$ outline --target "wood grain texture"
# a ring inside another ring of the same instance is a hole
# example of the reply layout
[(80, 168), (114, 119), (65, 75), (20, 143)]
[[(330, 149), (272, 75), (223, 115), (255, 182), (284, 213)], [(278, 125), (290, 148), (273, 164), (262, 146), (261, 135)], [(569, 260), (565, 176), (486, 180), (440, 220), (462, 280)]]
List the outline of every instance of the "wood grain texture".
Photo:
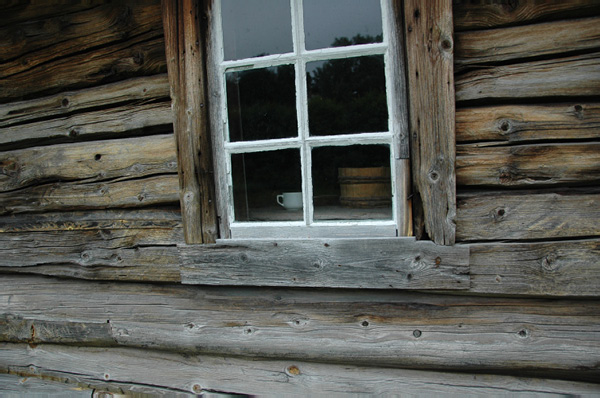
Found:
[(600, 52), (588, 54), (508, 65), (485, 68), (466, 73), (456, 77), (456, 101), (463, 101), (487, 99), (502, 99), (555, 97), (596, 96), (600, 91)]
[[(45, 3), (47, 6), (40, 7), (36, 2), (34, 4), (17, 0), (8, 0), (0, 3), (0, 11), (4, 17), (0, 21), (0, 26), (11, 25), (17, 24), (34, 20), (41, 20), (75, 12), (79, 12), (99, 5), (104, 4), (103, 0), (92, 0), (81, 3), (73, 3), (65, 4), (59, 0), (50, 0)], [(64, 7), (57, 7), (60, 5)]]
[[(83, 282), (30, 276), (5, 275), (0, 280), (0, 313), (6, 314), (3, 340), (33, 344), (53, 343), (85, 345), (85, 335), (75, 332), (85, 325), (94, 331), (94, 342), (101, 338), (104, 330), (106, 342), (112, 339), (114, 345), (183, 352), (189, 355), (197, 353), (254, 357), (348, 363), (426, 369), (451, 369), (455, 371), (501, 372), (523, 375), (534, 372), (583, 380), (597, 379), (599, 373), (600, 345), (597, 325), (600, 320), (600, 302), (591, 300), (550, 300), (447, 296), (400, 292), (343, 290), (322, 290), (247, 288), (217, 288), (175, 285)], [(36, 329), (36, 321), (42, 321), (42, 330), (31, 339), (31, 325)]]
[(163, 0), (162, 5), (167, 62), (174, 116), (174, 126), (177, 149), (178, 168), (180, 181), (180, 201), (184, 224), (184, 235), (187, 243), (214, 243), (218, 235), (218, 225), (215, 200), (215, 187), (212, 157), (212, 146), (208, 126), (206, 83), (206, 59), (203, 48), (204, 38), (200, 26), (201, 4), (191, 0)]
[(216, 245), (194, 246), (179, 245), (182, 261), (182, 283), (187, 284), (308, 287), (362, 288), (369, 289), (469, 289), (468, 247), (445, 247), (426, 241), (416, 241), (412, 238), (385, 239), (329, 239), (261, 241), (223, 240)]
[(539, 1), (499, 1), (495, 2), (460, 0), (453, 2), (455, 28), (457, 31), (469, 29), (481, 29), (519, 24), (526, 24), (539, 21), (556, 20), (577, 17), (584, 17), (600, 14), (600, 4), (595, 0), (575, 0), (563, 1), (559, 0)]
[(64, 92), (59, 94), (27, 101), (19, 101), (0, 105), (0, 129), (13, 125), (26, 123), (42, 119), (44, 120), (69, 115), (94, 109), (134, 102), (139, 105), (169, 98), (169, 87), (166, 73), (145, 77), (139, 77), (86, 89)]
[(489, 147), (476, 144), (465, 144), (457, 146), (457, 157), (456, 164), (457, 184), (464, 186), (492, 186), (513, 187), (544, 186), (560, 184), (570, 184), (574, 185), (593, 184), (600, 182), (600, 144), (595, 142), (585, 143), (535, 144), (504, 147)]
[(172, 132), (172, 112), (169, 102), (160, 102), (148, 104), (131, 104), (113, 108), (76, 114), (53, 119), (0, 129), (0, 144), (4, 150), (19, 148), (33, 145), (40, 146), (62, 142), (127, 137)]
[(5, 192), (43, 183), (77, 181), (84, 183), (114, 179), (135, 178), (158, 174), (174, 173), (177, 167), (173, 136), (169, 134), (155, 136), (57, 145), (41, 147), (36, 147), (0, 153), (0, 192)]
[(134, 179), (116, 180), (111, 180), (99, 182), (79, 182), (55, 183), (33, 186), (14, 191), (0, 193), (0, 214), (7, 214), (29, 212), (62, 211), (94, 209), (126, 208), (155, 206), (174, 205), (178, 203), (179, 185), (175, 174), (166, 174)]
[(0, 103), (33, 98), (55, 94), (62, 91), (84, 88), (130, 78), (136, 76), (152, 75), (166, 72), (164, 53), (164, 42), (161, 31), (153, 33), (148, 33), (96, 49), (90, 52), (76, 53), (64, 58), (58, 58), (52, 61), (13, 75), (0, 80)]
[(456, 109), (456, 142), (492, 141), (488, 145), (503, 145), (507, 142), (514, 143), (536, 141), (559, 141), (593, 139), (600, 139), (600, 104), (585, 102), (536, 105), (504, 105), (466, 108)]
[[(471, 292), (483, 294), (560, 296), (598, 296), (600, 283), (600, 239), (591, 239), (562, 242), (510, 243), (505, 244), (495, 243), (484, 243), (470, 245)], [(597, 216), (595, 225), (600, 225)]]
[[(412, 0), (405, 2), (404, 12), (407, 61), (407, 71), (409, 86), (409, 112), (411, 140), (411, 154), (414, 195), (419, 198), (412, 203), (422, 204), (425, 231), (436, 244), (453, 245), (455, 238), (455, 181), (454, 164), (455, 160), (454, 97), (452, 6), (450, 1), (422, 1)], [(421, 221), (417, 222), (415, 229), (417, 238), (423, 238)]]
[(65, 385), (65, 381), (59, 382), (45, 380), (35, 377), (29, 377), (12, 374), (0, 374), (0, 393), (8, 397), (27, 396), (33, 396), (37, 395), (42, 396), (63, 396), (67, 398), (90, 398), (94, 392), (92, 388), (81, 387), (75, 384), (69, 384)]
[[(90, 387), (111, 391), (116, 387), (129, 392), (148, 392), (161, 396), (159, 388), (169, 389), (169, 395), (187, 392), (204, 396), (221, 391), (268, 396), (293, 396), (345, 395), (394, 396), (400, 391), (408, 395), (497, 395), (500, 391), (508, 395), (514, 394), (520, 397), (551, 397), (571, 394), (584, 397), (596, 395), (598, 385), (578, 382), (482, 374), (474, 375), (386, 368), (362, 367), (350, 364), (342, 365), (280, 360), (253, 360), (227, 357), (181, 355), (133, 349), (113, 348), (62, 347), (51, 345), (40, 345), (32, 349), (24, 345), (3, 343), (0, 347), (4, 354), (0, 362), (0, 369), (10, 365), (13, 373), (20, 375), (23, 382), (35, 384), (39, 377), (61, 380), (65, 389), (74, 386)], [(12, 376), (0, 375), (5, 380)]]
[(589, 51), (600, 47), (600, 17), (552, 22), (530, 25), (488, 30), (457, 32), (455, 38), (455, 66), (459, 69), (469, 65), (486, 64), (531, 58), (575, 52)]
[(580, 191), (572, 189), (567, 192), (539, 193), (527, 191), (523, 192), (484, 192), (458, 196), (457, 238), (460, 241), (541, 239), (596, 236), (600, 235), (600, 196), (598, 192)]

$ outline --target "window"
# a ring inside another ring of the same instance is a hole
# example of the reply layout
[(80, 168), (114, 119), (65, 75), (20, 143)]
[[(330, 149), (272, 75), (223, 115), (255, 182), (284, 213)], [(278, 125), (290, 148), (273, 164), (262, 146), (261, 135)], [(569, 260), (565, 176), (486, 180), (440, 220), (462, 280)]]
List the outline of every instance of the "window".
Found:
[(407, 116), (403, 67), (390, 0), (245, 0), (214, 0), (209, 57), (209, 81), (212, 112), (210, 117), (216, 163), (216, 180), (222, 236), (238, 238), (294, 237), (298, 238), (367, 236), (371, 237), (404, 236), (410, 232), (407, 185), (409, 169), (407, 139)]

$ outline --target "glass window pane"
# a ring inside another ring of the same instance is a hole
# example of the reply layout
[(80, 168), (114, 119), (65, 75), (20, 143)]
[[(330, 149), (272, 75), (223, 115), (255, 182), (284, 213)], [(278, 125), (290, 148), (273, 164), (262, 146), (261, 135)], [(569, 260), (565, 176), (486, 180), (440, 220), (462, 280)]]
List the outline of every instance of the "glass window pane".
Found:
[(383, 132), (388, 131), (388, 116), (385, 85), (384, 60), (382, 55), (377, 55), (307, 63), (308, 107), (310, 135), (329, 135), (370, 132)]
[(266, 55), (285, 53), (293, 51), (290, 5), (289, 1), (273, 0), (222, 0), (222, 19), (224, 50), (224, 60), (230, 60), (241, 59)]
[[(284, 221), (303, 220), (301, 192), (302, 188), (300, 154), (298, 149), (287, 149), (283, 150), (240, 154), (232, 154), (232, 169), (235, 221)], [(283, 195), (279, 199), (278, 195)]]
[(246, 141), (293, 137), (298, 135), (297, 130), (294, 65), (283, 65), (275, 67), (257, 69), (239, 72), (226, 73), (229, 132), (230, 141)]
[(379, 0), (304, 0), (304, 21), (306, 50), (314, 49), (380, 42), (382, 41), (382, 21), (380, 4)]
[(392, 206), (389, 145), (355, 145), (340, 147), (321, 147), (312, 149), (312, 164), (314, 220), (390, 220), (392, 216)]

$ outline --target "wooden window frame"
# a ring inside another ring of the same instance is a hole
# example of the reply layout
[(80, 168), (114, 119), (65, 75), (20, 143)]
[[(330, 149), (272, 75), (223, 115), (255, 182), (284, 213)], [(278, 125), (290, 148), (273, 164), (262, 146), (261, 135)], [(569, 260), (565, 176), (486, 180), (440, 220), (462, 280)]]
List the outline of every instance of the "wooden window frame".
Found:
[[(209, 122), (206, 68), (207, 18), (211, 11), (211, 1), (177, 0), (163, 0), (163, 16), (168, 70), (171, 92), (180, 181), (180, 201), (186, 243), (179, 246), (182, 262), (182, 282), (189, 283), (270, 286), (340, 287), (423, 289), (468, 289), (468, 247), (454, 245), (456, 216), (453, 45), (452, 5), (450, 0), (392, 0), (392, 7), (396, 25), (404, 28), (398, 32), (399, 40), (405, 43), (406, 72), (408, 85), (409, 130), (414, 238), (311, 239), (307, 240), (235, 240), (219, 239), (219, 215), (224, 210), (216, 200)], [(358, 248), (363, 248), (370, 261), (362, 257)]]

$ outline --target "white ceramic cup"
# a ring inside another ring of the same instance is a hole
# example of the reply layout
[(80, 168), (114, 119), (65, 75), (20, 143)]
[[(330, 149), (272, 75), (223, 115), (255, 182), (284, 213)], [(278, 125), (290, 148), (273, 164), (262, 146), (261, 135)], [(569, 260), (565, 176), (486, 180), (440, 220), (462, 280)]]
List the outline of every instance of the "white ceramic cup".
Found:
[(283, 207), (287, 210), (297, 210), (302, 209), (303, 204), (302, 203), (302, 192), (285, 192), (282, 194), (277, 196), (277, 203)]

